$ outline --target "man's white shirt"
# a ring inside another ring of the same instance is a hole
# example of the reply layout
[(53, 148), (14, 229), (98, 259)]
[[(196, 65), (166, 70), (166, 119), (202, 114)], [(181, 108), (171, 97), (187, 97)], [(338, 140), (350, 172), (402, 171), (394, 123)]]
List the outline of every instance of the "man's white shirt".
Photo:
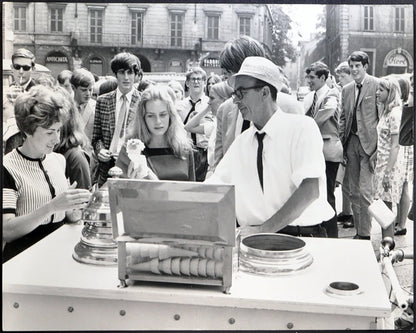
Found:
[(325, 164), (323, 153), (323, 141), (319, 130), (315, 122), (312, 118), (301, 115), (288, 114), (278, 109), (260, 132), (266, 134), (263, 141), (263, 167), (264, 193), (261, 188), (258, 176), (257, 165), (257, 153), (258, 143), (255, 135), (257, 131), (256, 127), (252, 126), (236, 138), (210, 178), (205, 182), (210, 183), (226, 183), (235, 185), (236, 201), (236, 214), (238, 222), (241, 226), (252, 226), (261, 225), (278, 211), (292, 195), (305, 178), (319, 178), (319, 197), (307, 207), (299, 217), (290, 223), (290, 225), (302, 226), (315, 225), (327, 220), (334, 216), (334, 211), (327, 201), (326, 194), (326, 187)]

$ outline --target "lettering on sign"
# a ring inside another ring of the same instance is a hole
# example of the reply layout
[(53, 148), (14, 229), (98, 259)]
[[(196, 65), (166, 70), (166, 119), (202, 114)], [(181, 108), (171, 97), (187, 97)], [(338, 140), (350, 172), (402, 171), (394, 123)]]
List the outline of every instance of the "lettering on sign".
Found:
[(218, 67), (218, 68), (220, 67), (219, 62), (219, 60), (217, 59), (211, 58), (207, 58), (209, 59), (204, 59), (203, 62), (202, 66), (205, 67)]
[(89, 62), (92, 64), (102, 64), (103, 62), (101, 59), (97, 58), (93, 58), (92, 60), (91, 58)]
[(388, 59), (387, 64), (387, 66), (394, 66), (403, 67), (407, 67), (408, 64), (406, 59), (403, 55), (399, 54), (394, 54)]
[(68, 63), (68, 60), (66, 56), (49, 56), (46, 58), (46, 62), (55, 63)]

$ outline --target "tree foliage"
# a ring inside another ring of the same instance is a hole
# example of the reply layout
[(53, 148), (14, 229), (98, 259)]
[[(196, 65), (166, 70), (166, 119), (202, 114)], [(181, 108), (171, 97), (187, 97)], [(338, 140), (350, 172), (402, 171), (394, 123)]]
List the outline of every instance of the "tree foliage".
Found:
[(296, 60), (296, 49), (292, 44), (288, 36), (288, 32), (291, 28), (291, 18), (282, 10), (281, 6), (277, 5), (272, 5), (271, 9), (273, 20), (272, 44), (271, 57), (274, 62), (278, 65), (283, 67), (287, 62)]
[(326, 6), (322, 6), (322, 12), (318, 14), (317, 18), (316, 29), (317, 33), (317, 37), (320, 38), (325, 36), (326, 26)]

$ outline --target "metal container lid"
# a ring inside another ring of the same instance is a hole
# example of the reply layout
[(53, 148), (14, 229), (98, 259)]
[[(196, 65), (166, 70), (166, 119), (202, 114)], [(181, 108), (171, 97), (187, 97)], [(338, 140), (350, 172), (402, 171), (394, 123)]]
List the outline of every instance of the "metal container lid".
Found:
[(193, 182), (168, 181), (164, 180), (156, 181), (128, 179), (109, 179), (107, 183), (109, 187), (110, 203), (114, 237), (127, 236), (134, 238), (178, 239), (205, 241), (222, 245), (233, 246), (235, 242), (235, 196), (234, 185), (222, 185)]
[(297, 271), (304, 269), (312, 264), (314, 258), (305, 249), (306, 242), (296, 237), (282, 234), (265, 233), (263, 234), (256, 234), (248, 236), (242, 239), (240, 246), (240, 269), (245, 272), (271, 276), (276, 275), (282, 275), (291, 274)]

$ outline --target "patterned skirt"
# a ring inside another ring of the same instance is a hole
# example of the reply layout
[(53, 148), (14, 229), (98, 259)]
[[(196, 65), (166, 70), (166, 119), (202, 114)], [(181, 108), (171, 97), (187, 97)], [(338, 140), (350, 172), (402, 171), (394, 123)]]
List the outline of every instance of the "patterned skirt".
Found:
[(403, 156), (402, 155), (403, 171), (403, 182), (407, 181), (408, 183), (413, 182), (414, 176), (413, 177), (414, 169), (414, 146), (402, 146), (401, 148)]

